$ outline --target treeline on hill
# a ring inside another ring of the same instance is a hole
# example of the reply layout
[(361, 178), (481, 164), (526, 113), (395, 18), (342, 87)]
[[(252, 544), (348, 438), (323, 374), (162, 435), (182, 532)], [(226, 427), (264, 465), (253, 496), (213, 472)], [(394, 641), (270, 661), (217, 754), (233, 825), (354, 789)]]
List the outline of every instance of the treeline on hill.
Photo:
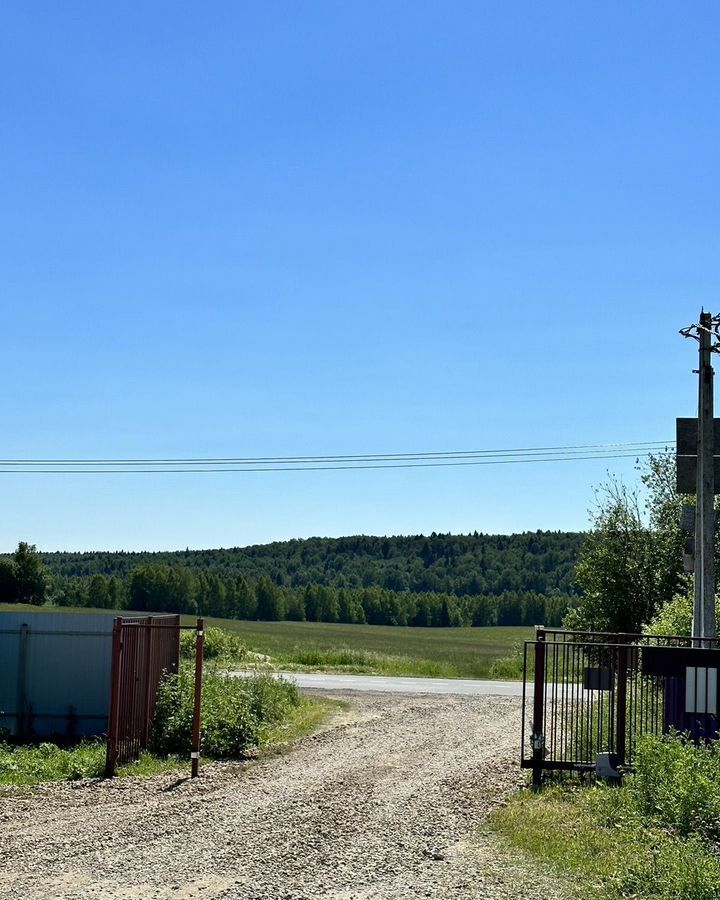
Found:
[(538, 531), (509, 535), (470, 534), (466, 535), (437, 534), (400, 537), (355, 536), (340, 538), (314, 538), (219, 550), (192, 550), (150, 553), (103, 552), (41, 554), (41, 560), (55, 574), (65, 577), (84, 577), (99, 574), (124, 578), (139, 566), (152, 565), (182, 566), (196, 573), (214, 574), (225, 579), (240, 573), (254, 583), (265, 575), (280, 588), (303, 588), (310, 584), (338, 588), (383, 588), (398, 592), (453, 594), (457, 596), (499, 595), (505, 592), (522, 592), (575, 594), (574, 571), (585, 536), (579, 533)]
[[(582, 534), (538, 532), (507, 536), (484, 535), (389, 538), (363, 537), (293, 541), (241, 549), (155, 553), (66, 553), (40, 554), (27, 544), (21, 544), (13, 558), (0, 559), (0, 602), (48, 602), (58, 606), (177, 612), (241, 619), (294, 620), (419, 626), (558, 625), (577, 597), (573, 590), (572, 573)], [(38, 589), (28, 592), (26, 570), (30, 564), (39, 569)]]
[(572, 599), (569, 595), (556, 594), (545, 596), (531, 592), (504, 592), (497, 596), (488, 595), (464, 596), (426, 592), (418, 593), (393, 591), (385, 588), (335, 588), (322, 585), (308, 585), (304, 588), (280, 587), (264, 575), (254, 584), (241, 575), (223, 577), (215, 574), (195, 573), (184, 566), (147, 565), (139, 567), (124, 579), (97, 574), (87, 578), (63, 579), (54, 600), (58, 605), (174, 612), (241, 619), (313, 621), (437, 627), (546, 624), (559, 625)]

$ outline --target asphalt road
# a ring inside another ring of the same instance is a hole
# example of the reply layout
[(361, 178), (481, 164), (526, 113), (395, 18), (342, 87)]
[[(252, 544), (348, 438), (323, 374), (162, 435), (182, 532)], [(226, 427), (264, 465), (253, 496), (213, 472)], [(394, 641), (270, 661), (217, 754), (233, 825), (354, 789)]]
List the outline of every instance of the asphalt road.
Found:
[[(301, 688), (328, 691), (342, 691), (381, 692), (411, 694), (436, 694), (470, 696), (505, 696), (518, 697), (522, 696), (522, 682), (514, 682), (487, 680), (428, 678), (345, 674), (281, 672), (284, 677), (295, 682)], [(528, 694), (532, 693), (533, 688), (529, 687)], [(238, 675), (247, 674), (238, 671)]]

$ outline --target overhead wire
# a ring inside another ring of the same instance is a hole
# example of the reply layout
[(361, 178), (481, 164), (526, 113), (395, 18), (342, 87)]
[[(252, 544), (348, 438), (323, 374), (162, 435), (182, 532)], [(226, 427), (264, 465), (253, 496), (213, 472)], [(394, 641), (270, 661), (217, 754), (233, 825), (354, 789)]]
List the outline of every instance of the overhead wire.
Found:
[(674, 442), (666, 441), (653, 441), (515, 448), (496, 450), (465, 450), (333, 455), (257, 457), (91, 458), (0, 459), (0, 474), (194, 474), (232, 472), (305, 471), (355, 470), (459, 466), (500, 465), (536, 462), (559, 462), (576, 460), (645, 458), (652, 454), (669, 452)]

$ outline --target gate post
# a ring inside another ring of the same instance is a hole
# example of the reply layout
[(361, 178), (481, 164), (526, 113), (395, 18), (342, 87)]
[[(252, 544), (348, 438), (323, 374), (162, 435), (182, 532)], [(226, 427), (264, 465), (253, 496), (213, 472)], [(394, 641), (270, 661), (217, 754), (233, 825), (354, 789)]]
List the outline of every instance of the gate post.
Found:
[(116, 617), (113, 621), (109, 711), (105, 773), (105, 777), (112, 777), (116, 774), (118, 751), (119, 705), (120, 693), (120, 661), (122, 645), (122, 619)]
[(626, 732), (627, 698), (628, 648), (626, 634), (617, 634), (618, 645), (617, 690), (616, 731), (616, 750), (618, 764), (624, 765), (626, 754)]
[(533, 789), (538, 790), (542, 783), (542, 766), (545, 752), (544, 719), (545, 664), (546, 652), (545, 632), (543, 626), (537, 626), (534, 659), (534, 688), (532, 734), (532, 751)]
[(195, 683), (191, 759), (191, 778), (198, 777), (199, 768), (201, 727), (201, 708), (204, 630), (204, 621), (201, 617), (197, 621), (195, 656)]

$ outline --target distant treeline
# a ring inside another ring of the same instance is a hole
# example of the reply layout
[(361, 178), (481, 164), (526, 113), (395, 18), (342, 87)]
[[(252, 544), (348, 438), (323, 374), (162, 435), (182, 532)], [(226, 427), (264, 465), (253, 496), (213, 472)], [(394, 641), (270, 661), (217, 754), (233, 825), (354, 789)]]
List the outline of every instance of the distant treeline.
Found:
[(49, 603), (60, 606), (178, 612), (239, 619), (292, 620), (423, 626), (558, 624), (577, 599), (572, 577), (584, 535), (576, 533), (537, 532), (512, 535), (438, 535), (407, 537), (312, 538), (236, 549), (147, 553), (108, 552), (39, 554), (33, 546), (21, 542), (14, 556), (0, 559), (0, 602)]
[(141, 565), (124, 579), (98, 574), (83, 578), (59, 579), (53, 599), (57, 605), (145, 611), (174, 612), (250, 620), (290, 620), (436, 627), (546, 624), (559, 625), (573, 598), (562, 594), (542, 595), (532, 592), (504, 592), (499, 595), (459, 596), (432, 592), (402, 592), (381, 588), (335, 588), (322, 585), (308, 585), (303, 588), (280, 587), (264, 575), (253, 584), (242, 575), (228, 576), (193, 572), (185, 566)]
[(466, 535), (437, 534), (402, 537), (355, 536), (340, 538), (314, 538), (219, 550), (192, 550), (152, 553), (101, 552), (41, 554), (42, 562), (55, 574), (64, 577), (86, 577), (98, 574), (126, 578), (139, 566), (156, 565), (180, 566), (198, 574), (212, 574), (225, 579), (240, 574), (254, 584), (264, 575), (278, 587), (295, 589), (313, 585), (337, 588), (383, 588), (395, 592), (451, 594), (458, 597), (530, 592), (543, 595), (555, 593), (575, 594), (574, 570), (585, 535), (579, 533), (538, 531), (511, 535), (470, 534)]

